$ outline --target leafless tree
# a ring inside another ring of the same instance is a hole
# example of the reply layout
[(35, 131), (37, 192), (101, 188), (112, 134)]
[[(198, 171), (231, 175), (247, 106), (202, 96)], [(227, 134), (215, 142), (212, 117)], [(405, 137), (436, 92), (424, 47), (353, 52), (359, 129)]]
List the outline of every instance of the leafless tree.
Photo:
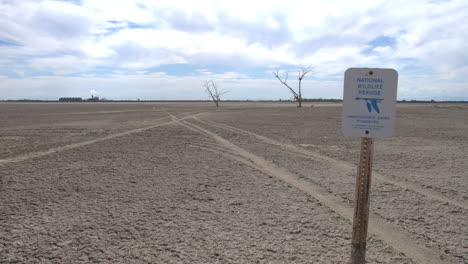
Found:
[(308, 67), (304, 67), (299, 70), (298, 71), (298, 86), (297, 91), (293, 88), (287, 83), (288, 79), (288, 72), (285, 73), (283, 79), (280, 75), (279, 69), (275, 72), (273, 72), (274, 76), (284, 85), (289, 89), (292, 94), (294, 99), (297, 103), (297, 107), (302, 107), (302, 95), (301, 86), (303, 78), (312, 71), (312, 67), (310, 66)]
[(221, 95), (222, 95), (228, 92), (226, 92), (219, 90), (216, 84), (213, 80), (207, 80), (209, 81), (205, 81), (204, 85), (203, 85), (207, 94), (211, 97), (212, 101), (215, 103), (216, 107), (219, 107), (219, 103), (221, 100)]

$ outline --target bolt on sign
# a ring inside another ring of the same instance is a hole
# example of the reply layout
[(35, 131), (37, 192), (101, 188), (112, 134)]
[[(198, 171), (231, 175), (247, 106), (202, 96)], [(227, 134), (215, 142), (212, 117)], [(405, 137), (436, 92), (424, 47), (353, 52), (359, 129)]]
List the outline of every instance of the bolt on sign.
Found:
[(391, 69), (350, 68), (345, 73), (343, 102), (342, 131), (345, 136), (377, 138), (387, 138), (393, 136), (396, 105), (397, 84), (398, 74), (395, 70)]
[(369, 206), (370, 202), (369, 197), (371, 182), (373, 151), (373, 138), (384, 138), (391, 137), (394, 133), (394, 123), (396, 107), (397, 82), (398, 74), (395, 70), (391, 69), (350, 68), (345, 72), (343, 100), (342, 127), (342, 131), (345, 136), (362, 137), (361, 142), (360, 157), (358, 167), (358, 173), (356, 179), (355, 202), (351, 248), (351, 264), (364, 264), (365, 260), (367, 241), (367, 235), (369, 215)]

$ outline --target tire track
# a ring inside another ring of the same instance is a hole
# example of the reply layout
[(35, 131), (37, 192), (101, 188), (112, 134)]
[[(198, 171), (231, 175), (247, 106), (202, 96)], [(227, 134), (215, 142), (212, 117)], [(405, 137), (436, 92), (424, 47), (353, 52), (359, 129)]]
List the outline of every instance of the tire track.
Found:
[[(36, 158), (55, 153), (80, 147), (115, 138), (131, 134), (140, 132), (154, 128), (170, 124), (175, 122), (174, 119), (164, 122), (155, 124), (148, 126), (117, 133), (94, 139), (62, 146), (42, 151), (33, 152), (24, 154), (9, 158), (4, 159), (0, 159), (0, 166), (8, 163), (12, 163), (19, 162), (31, 159)], [(182, 120), (206, 113), (207, 112), (203, 112), (182, 117), (180, 120)], [(164, 117), (154, 120), (160, 122), (170, 117), (177, 118), (173, 115)]]
[[(222, 154), (232, 158), (232, 153), (236, 153), (234, 159), (276, 178), (310, 195), (337, 213), (344, 218), (352, 222), (353, 216), (353, 209), (348, 205), (337, 197), (330, 194), (320, 186), (301, 179), (284, 168), (279, 167), (271, 162), (253, 154), (212, 132), (190, 122), (175, 119), (174, 121), (190, 130), (212, 138), (229, 153)], [(398, 227), (388, 223), (383, 219), (375, 215), (371, 215), (369, 223), (369, 231), (379, 237), (396, 250), (403, 253), (417, 263), (426, 264), (447, 263), (447, 261), (456, 262), (448, 256), (441, 253), (435, 248), (429, 248), (421, 244), (404, 233)]]
[(244, 164), (248, 165), (248, 166), (256, 169), (259, 170), (255, 164), (246, 159), (239, 155), (234, 154), (230, 152), (228, 153), (226, 149), (222, 149), (222, 147), (216, 148), (207, 147), (199, 145), (197, 145), (191, 144), (193, 145), (189, 145), (189, 147), (193, 147), (198, 149), (202, 149), (208, 151), (224, 156), (237, 161)]
[(242, 156), (241, 156), (236, 153), (224, 148), (218, 144), (214, 143), (190, 143), (189, 147), (200, 148), (205, 150), (209, 150), (213, 152), (217, 152), (225, 154), (230, 154), (228, 155), (239, 157), (237, 158), (242, 158)]
[[(294, 145), (280, 142), (274, 139), (269, 138), (252, 132), (227, 125), (218, 123), (212, 121), (204, 120), (195, 117), (194, 119), (203, 123), (230, 131), (232, 132), (246, 134), (257, 138), (269, 144), (274, 145), (290, 153), (306, 158), (314, 160), (323, 160), (328, 162), (337, 167), (348, 170), (355, 170), (356, 166), (347, 162), (331, 158), (321, 154), (300, 148)], [(451, 199), (435, 191), (430, 190), (413, 183), (401, 181), (374, 171), (372, 177), (379, 181), (391, 184), (400, 188), (410, 190), (443, 203), (447, 203), (468, 210), (468, 202)]]

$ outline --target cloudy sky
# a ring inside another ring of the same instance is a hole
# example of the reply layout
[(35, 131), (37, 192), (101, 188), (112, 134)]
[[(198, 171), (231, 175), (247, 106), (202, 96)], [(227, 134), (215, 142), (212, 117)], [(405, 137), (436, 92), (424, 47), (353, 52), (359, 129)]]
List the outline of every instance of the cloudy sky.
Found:
[(207, 80), (214, 80), (222, 89), (227, 90), (226, 99), (290, 99), (289, 92), (271, 75), (274, 70), (291, 71), (290, 80), (298, 68), (311, 65), (314, 71), (304, 82), (303, 96), (307, 98), (342, 98), (344, 70), (351, 67), (395, 68), (399, 73), (398, 99), (468, 100), (468, 2), (464, 0), (442, 1), (399, 0), (343, 1), (273, 1), (215, 1), (139, 0), (135, 1), (117, 0), (48, 1), (0, 0), (0, 99), (54, 99), (65, 96), (90, 97), (92, 90), (99, 96), (112, 99), (207, 99), (201, 84)]

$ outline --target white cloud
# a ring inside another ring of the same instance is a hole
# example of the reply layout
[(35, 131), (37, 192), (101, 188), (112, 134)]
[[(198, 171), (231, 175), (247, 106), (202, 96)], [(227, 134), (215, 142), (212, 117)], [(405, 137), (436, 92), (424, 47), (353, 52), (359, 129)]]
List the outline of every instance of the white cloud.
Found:
[(39, 71), (46, 71), (53, 72), (57, 74), (67, 74), (87, 71), (87, 70), (91, 69), (91, 65), (96, 64), (91, 61), (87, 59), (83, 59), (75, 56), (66, 55), (61, 57), (37, 58), (30, 60), (30, 65), (34, 68)]
[[(468, 53), (468, 4), (461, 0), (431, 2), (422, 0), (410, 1), (397, 0), (393, 1), (374, 0), (370, 1), (281, 1), (277, 0), (261, 1), (188, 1), (114, 0), (69, 2), (63, 1), (25, 1), (0, 2), (0, 41), (11, 42), (16, 45), (0, 45), (0, 74), (7, 74), (8, 69), (27, 79), (30, 71), (46, 71), (56, 74), (66, 74), (90, 71), (100, 67), (118, 70), (147, 70), (153, 67), (175, 64), (188, 64), (205, 69), (205, 75), (212, 75), (216, 70), (208, 67), (215, 65), (246, 69), (239, 78), (246, 80), (250, 68), (291, 68), (291, 65), (314, 66), (314, 76), (324, 80), (337, 80), (347, 67), (394, 67), (398, 70), (427, 78), (430, 91), (436, 95), (441, 86), (456, 81), (459, 88), (468, 85), (467, 69)], [(393, 39), (394, 43), (383, 43), (376, 46), (368, 44), (382, 36)], [(461, 88), (456, 93), (467, 92)]]
[(377, 52), (378, 53), (386, 53), (390, 51), (391, 51), (391, 47), (389, 46), (378, 46), (374, 48), (373, 47), (373, 51)]

